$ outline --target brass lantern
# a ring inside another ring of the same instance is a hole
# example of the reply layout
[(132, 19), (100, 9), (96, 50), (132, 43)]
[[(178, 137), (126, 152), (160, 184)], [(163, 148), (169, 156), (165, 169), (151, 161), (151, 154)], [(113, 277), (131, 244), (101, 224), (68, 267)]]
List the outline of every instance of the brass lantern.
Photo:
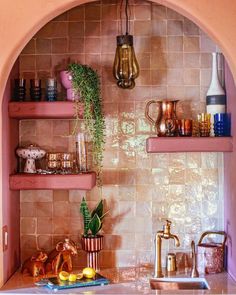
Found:
[(133, 44), (133, 36), (128, 34), (128, 0), (126, 0), (125, 12), (126, 16), (126, 34), (117, 36), (117, 45), (114, 63), (113, 66), (113, 74), (117, 81), (117, 85), (122, 88), (126, 89), (130, 89), (134, 88), (135, 84), (134, 80), (138, 77), (139, 73), (139, 68), (137, 60), (135, 54)]

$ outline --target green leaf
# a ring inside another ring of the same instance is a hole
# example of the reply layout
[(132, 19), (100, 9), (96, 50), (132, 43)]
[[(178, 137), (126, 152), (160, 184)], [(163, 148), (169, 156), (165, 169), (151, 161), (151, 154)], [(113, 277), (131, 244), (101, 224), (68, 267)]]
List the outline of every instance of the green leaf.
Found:
[(85, 236), (88, 235), (89, 228), (89, 224), (91, 220), (91, 214), (88, 208), (87, 202), (86, 201), (84, 197), (83, 196), (82, 201), (80, 207), (80, 212), (83, 216), (84, 224), (84, 234)]
[(96, 236), (99, 231), (101, 228), (102, 224), (100, 219), (98, 215), (95, 212), (95, 214), (92, 218), (89, 223), (89, 229), (94, 237), (95, 236)]
[(93, 211), (91, 215), (92, 218), (95, 214), (97, 214), (100, 219), (101, 219), (101, 218), (103, 214), (103, 200), (100, 200), (100, 201), (97, 206)]

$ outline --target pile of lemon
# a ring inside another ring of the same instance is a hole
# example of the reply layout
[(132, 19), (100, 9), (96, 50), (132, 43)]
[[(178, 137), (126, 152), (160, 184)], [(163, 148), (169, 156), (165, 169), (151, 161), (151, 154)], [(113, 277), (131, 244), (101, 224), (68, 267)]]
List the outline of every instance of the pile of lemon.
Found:
[(84, 278), (82, 277), (91, 279), (95, 277), (96, 273), (96, 272), (93, 268), (89, 267), (87, 267), (82, 270), (82, 273), (74, 274), (76, 273), (69, 273), (65, 271), (61, 271), (58, 276), (60, 280), (65, 281), (75, 282), (77, 280)]

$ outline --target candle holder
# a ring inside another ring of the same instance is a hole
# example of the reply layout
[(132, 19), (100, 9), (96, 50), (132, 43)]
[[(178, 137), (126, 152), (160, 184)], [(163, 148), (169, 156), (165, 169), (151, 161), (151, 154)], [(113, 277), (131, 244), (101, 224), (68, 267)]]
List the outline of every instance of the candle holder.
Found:
[(32, 101), (40, 101), (41, 99), (41, 93), (42, 95), (41, 86), (41, 80), (39, 79), (30, 79), (30, 96)]
[(14, 80), (14, 84), (13, 95), (14, 101), (23, 101), (25, 100), (26, 92), (26, 80), (22, 78), (18, 78), (20, 79), (16, 79)]
[(56, 79), (52, 78), (48, 78), (46, 82), (46, 100), (49, 101), (56, 101), (57, 99), (57, 83)]

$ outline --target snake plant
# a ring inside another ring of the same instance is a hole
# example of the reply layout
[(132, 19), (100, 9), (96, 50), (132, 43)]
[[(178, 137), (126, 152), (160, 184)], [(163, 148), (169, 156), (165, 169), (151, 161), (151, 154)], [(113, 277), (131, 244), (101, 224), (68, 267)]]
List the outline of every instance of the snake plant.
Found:
[(98, 204), (95, 209), (91, 212), (90, 211), (88, 207), (87, 203), (84, 197), (83, 198), (80, 207), (80, 213), (81, 213), (83, 217), (84, 227), (84, 232), (83, 236), (85, 237), (92, 236), (96, 236), (101, 229), (103, 223), (102, 223), (104, 216), (109, 212), (107, 212), (103, 214), (103, 200), (100, 200)]

